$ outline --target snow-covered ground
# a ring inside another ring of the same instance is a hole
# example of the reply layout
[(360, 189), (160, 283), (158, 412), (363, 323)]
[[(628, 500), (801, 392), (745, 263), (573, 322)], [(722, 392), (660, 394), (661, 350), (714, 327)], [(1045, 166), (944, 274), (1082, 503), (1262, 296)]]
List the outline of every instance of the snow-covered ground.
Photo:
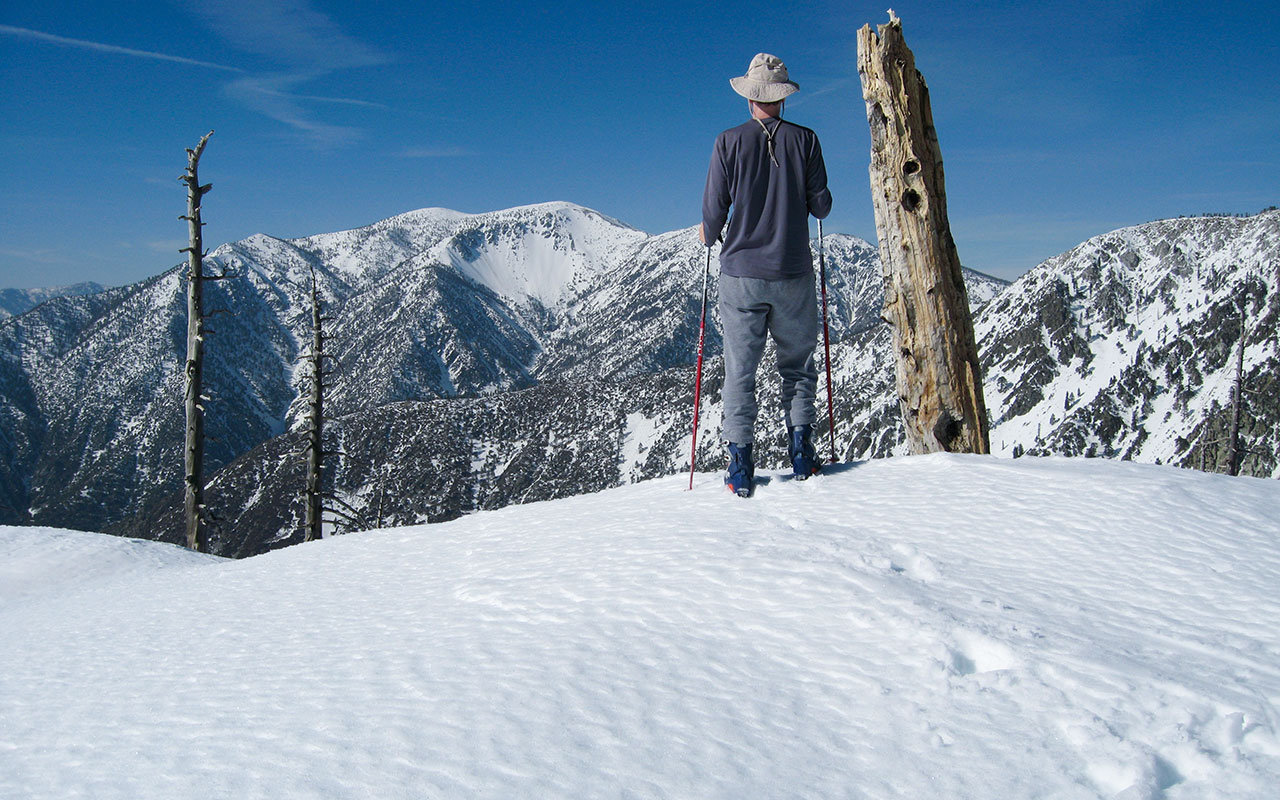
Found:
[(346, 536), (232, 563), (150, 543), (66, 531), (0, 528), (0, 798), (393, 797), (1274, 798), (1280, 773), (1280, 482), (1229, 478), (1132, 463), (937, 455), (844, 465), (803, 484), (775, 475), (747, 502), (723, 493), (718, 475), (701, 475), (692, 493), (681, 475), (571, 499), (482, 513), (449, 523)]

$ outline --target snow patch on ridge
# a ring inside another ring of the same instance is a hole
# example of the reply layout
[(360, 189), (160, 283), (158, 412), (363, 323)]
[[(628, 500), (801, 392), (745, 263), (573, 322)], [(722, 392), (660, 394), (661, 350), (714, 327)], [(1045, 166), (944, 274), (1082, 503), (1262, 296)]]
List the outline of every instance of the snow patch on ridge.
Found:
[(519, 302), (531, 298), (549, 308), (561, 304), (585, 272), (603, 272), (647, 238), (646, 234), (624, 226), (593, 211), (563, 203), (553, 203), (476, 216), (463, 228), (431, 249), (428, 256), (452, 267), (473, 281), (489, 289), (499, 296)]

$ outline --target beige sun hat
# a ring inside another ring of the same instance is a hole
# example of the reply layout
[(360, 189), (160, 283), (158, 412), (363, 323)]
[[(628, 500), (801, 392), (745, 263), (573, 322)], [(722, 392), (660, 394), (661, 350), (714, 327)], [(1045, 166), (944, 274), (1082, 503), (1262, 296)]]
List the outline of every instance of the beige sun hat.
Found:
[(786, 66), (778, 57), (765, 53), (758, 53), (751, 61), (746, 75), (729, 79), (735, 92), (751, 100), (762, 103), (778, 102), (799, 89), (799, 85), (789, 79)]

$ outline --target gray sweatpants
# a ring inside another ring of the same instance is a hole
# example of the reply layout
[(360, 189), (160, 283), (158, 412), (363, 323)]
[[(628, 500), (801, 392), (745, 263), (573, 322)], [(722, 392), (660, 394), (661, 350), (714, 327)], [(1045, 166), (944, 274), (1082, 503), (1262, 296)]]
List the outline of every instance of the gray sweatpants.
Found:
[(756, 372), (766, 344), (766, 334), (771, 335), (777, 347), (777, 364), (781, 379), (781, 408), (787, 427), (814, 423), (817, 371), (814, 359), (819, 323), (814, 275), (776, 281), (720, 275), (718, 306), (724, 341), (725, 382), (722, 395), (724, 410), (723, 437), (734, 444), (751, 444), (758, 410), (756, 398)]

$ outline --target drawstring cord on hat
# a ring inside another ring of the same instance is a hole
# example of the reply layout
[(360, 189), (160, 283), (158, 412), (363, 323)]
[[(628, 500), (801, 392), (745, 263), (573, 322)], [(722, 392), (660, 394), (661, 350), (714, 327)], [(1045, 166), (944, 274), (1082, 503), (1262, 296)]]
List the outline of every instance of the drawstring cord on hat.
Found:
[(767, 141), (767, 146), (769, 157), (774, 167), (781, 167), (775, 156), (774, 145), (774, 136), (780, 121), (770, 130), (760, 118), (754, 118), (761, 127), (765, 134)]

